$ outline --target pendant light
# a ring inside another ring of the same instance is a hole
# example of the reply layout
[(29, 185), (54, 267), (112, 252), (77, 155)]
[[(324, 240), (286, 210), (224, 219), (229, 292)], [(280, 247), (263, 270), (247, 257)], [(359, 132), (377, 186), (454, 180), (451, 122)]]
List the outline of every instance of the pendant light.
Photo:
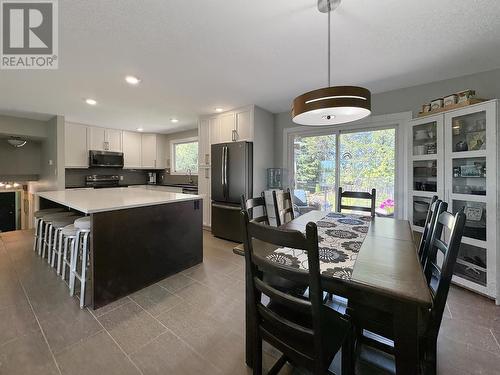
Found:
[(293, 102), (292, 113), (292, 121), (298, 124), (312, 126), (323, 126), (347, 123), (361, 119), (371, 114), (371, 95), (369, 90), (363, 87), (351, 86), (331, 86), (331, 45), (330, 41), (331, 35), (330, 31), (331, 27), (331, 14), (338, 6), (341, 0), (318, 0), (318, 11), (328, 14), (328, 86), (305, 93), (295, 98)]

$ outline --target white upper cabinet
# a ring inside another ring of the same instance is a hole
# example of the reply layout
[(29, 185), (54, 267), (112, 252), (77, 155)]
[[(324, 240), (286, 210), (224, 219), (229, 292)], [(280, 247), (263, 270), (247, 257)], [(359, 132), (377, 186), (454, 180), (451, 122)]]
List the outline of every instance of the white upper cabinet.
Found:
[(198, 162), (200, 167), (204, 167), (209, 166), (211, 162), (210, 159), (210, 144), (206, 140), (210, 140), (210, 127), (208, 119), (204, 119), (200, 121), (198, 130), (198, 134), (199, 144), (198, 151), (199, 155), (198, 158)]
[[(220, 119), (218, 118), (213, 118), (209, 119), (209, 148), (211, 144), (216, 144), (221, 142)], [(208, 139), (204, 140), (208, 142)]]
[(161, 135), (156, 135), (156, 161), (155, 168), (158, 169), (165, 169), (167, 166), (166, 143), (166, 141), (165, 136)]
[(142, 168), (149, 168), (153, 169), (156, 168), (157, 162), (157, 138), (155, 134), (142, 134), (141, 144), (142, 152)]
[(121, 152), (123, 151), (122, 142), (122, 133), (124, 133), (120, 130), (114, 129), (106, 129), (105, 132), (105, 141), (109, 151)]
[(122, 152), (123, 149), (122, 144), (122, 131), (115, 129), (108, 129), (97, 127), (89, 127), (89, 149), (93, 150), (108, 151)]
[(234, 132), (233, 140), (238, 141), (253, 141), (253, 127), (252, 112), (249, 108), (245, 110), (236, 112), (236, 120)]
[(234, 141), (234, 132), (236, 123), (235, 120), (235, 113), (227, 113), (220, 116), (220, 136), (219, 143), (225, 143)]
[(141, 168), (142, 166), (141, 158), (142, 150), (142, 140), (141, 133), (123, 131), (123, 141), (124, 163), (124, 168)]
[(102, 151), (106, 150), (105, 145), (105, 130), (104, 128), (94, 127), (89, 127), (89, 149), (92, 150), (98, 150)]
[(88, 149), (89, 151), (88, 142), (88, 127), (83, 125), (70, 123), (66, 122), (65, 127), (65, 168), (88, 168)]

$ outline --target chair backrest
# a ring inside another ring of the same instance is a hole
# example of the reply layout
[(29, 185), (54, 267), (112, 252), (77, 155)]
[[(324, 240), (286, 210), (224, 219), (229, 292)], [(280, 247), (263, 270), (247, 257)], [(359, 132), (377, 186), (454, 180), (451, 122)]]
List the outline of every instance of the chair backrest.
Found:
[[(307, 223), (305, 236), (299, 231), (287, 230), (250, 222), (246, 211), (242, 210), (241, 215), (244, 237), (244, 241), (247, 276), (251, 281), (249, 291), (247, 296), (250, 300), (250, 310), (253, 327), (260, 336), (278, 349), (294, 363), (315, 369), (315, 373), (323, 373), (325, 364), (334, 358), (325, 358), (329, 353), (338, 351), (350, 328), (350, 322), (348, 318), (335, 311), (331, 310), (336, 318), (333, 326), (328, 326), (323, 298), (320, 275), (317, 226), (313, 223)], [(259, 246), (259, 242), (284, 247), (307, 250), (309, 271), (296, 269), (267, 259), (254, 251), (254, 246)], [(276, 276), (309, 286), (309, 296), (302, 298), (286, 293), (275, 288), (268, 280)], [(271, 301), (285, 307), (281, 312), (298, 312), (308, 317), (311, 324), (304, 325), (297, 321), (290, 320), (290, 314), (282, 314), (262, 303), (262, 294), (267, 295)], [(326, 335), (328, 335), (329, 348), (326, 347)]]
[[(438, 208), (439, 215), (434, 225), (430, 241), (429, 251), (424, 268), (425, 275), (430, 289), (433, 300), (433, 304), (428, 326), (429, 332), (437, 337), (442, 318), (451, 281), (462, 238), (466, 218), (463, 209), (453, 215), (442, 208), (447, 206), (445, 202), (441, 202)], [(448, 229), (449, 235), (447, 243), (441, 239), (444, 227)], [(442, 256), (442, 263), (438, 258), (438, 251)]]
[[(279, 209), (278, 202), (277, 194), (275, 190), (272, 191), (273, 201), (275, 212), (277, 227), (279, 227), (283, 224), (294, 219), (294, 212), (292, 198), (291, 193), (288, 187), (287, 191), (282, 193), (282, 209)], [(281, 218), (284, 218), (282, 223)], [(286, 220), (288, 216), (289, 220)]]
[[(241, 196), (241, 209), (247, 211), (250, 218), (251, 222), (265, 223), (265, 224), (269, 225), (269, 221), (267, 213), (266, 204), (263, 191), (260, 197), (245, 199), (244, 195)], [(256, 216), (257, 213), (260, 216)]]
[[(425, 259), (428, 253), (428, 249), (430, 242), (430, 238), (432, 234), (432, 230), (434, 227), (435, 222), (438, 216), (437, 209), (439, 205), (442, 201), (435, 195), (432, 199), (430, 203), (426, 218), (422, 235), (418, 249), (418, 256), (420, 261), (423, 267), (425, 264)], [(443, 211), (446, 211), (447, 207), (447, 203), (446, 206)]]
[[(365, 192), (361, 192), (343, 191), (342, 187), (339, 187), (338, 195), (337, 200), (337, 212), (342, 212), (343, 209), (345, 209), (357, 211), (370, 212), (371, 216), (374, 217), (375, 213), (376, 189), (372, 189), (371, 193)], [(360, 206), (346, 205), (342, 203), (343, 198), (348, 198), (363, 199), (370, 200), (370, 207)]]

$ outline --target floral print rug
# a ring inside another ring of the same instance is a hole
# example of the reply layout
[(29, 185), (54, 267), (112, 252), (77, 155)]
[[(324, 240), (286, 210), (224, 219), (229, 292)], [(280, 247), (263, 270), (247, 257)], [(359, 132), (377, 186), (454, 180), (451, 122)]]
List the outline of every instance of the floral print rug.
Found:
[[(332, 213), (328, 214), (320, 220), (316, 222), (318, 230), (319, 254), (321, 274), (343, 279), (350, 279), (357, 257), (359, 251), (368, 231), (371, 220), (371, 216), (366, 216), (351, 214)], [(267, 259), (284, 265), (301, 269), (308, 269), (307, 251), (284, 247), (277, 249), (271, 254), (267, 256)]]

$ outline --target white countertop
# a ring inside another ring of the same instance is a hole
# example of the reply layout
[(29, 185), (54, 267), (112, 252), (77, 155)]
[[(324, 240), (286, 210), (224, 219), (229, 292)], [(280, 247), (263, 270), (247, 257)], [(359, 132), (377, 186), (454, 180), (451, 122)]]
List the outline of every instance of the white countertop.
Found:
[(87, 214), (147, 206), (202, 199), (202, 196), (196, 195), (177, 193), (140, 188), (131, 189), (126, 187), (118, 188), (94, 189), (72, 189), (56, 191), (38, 192), (38, 196), (71, 208)]

